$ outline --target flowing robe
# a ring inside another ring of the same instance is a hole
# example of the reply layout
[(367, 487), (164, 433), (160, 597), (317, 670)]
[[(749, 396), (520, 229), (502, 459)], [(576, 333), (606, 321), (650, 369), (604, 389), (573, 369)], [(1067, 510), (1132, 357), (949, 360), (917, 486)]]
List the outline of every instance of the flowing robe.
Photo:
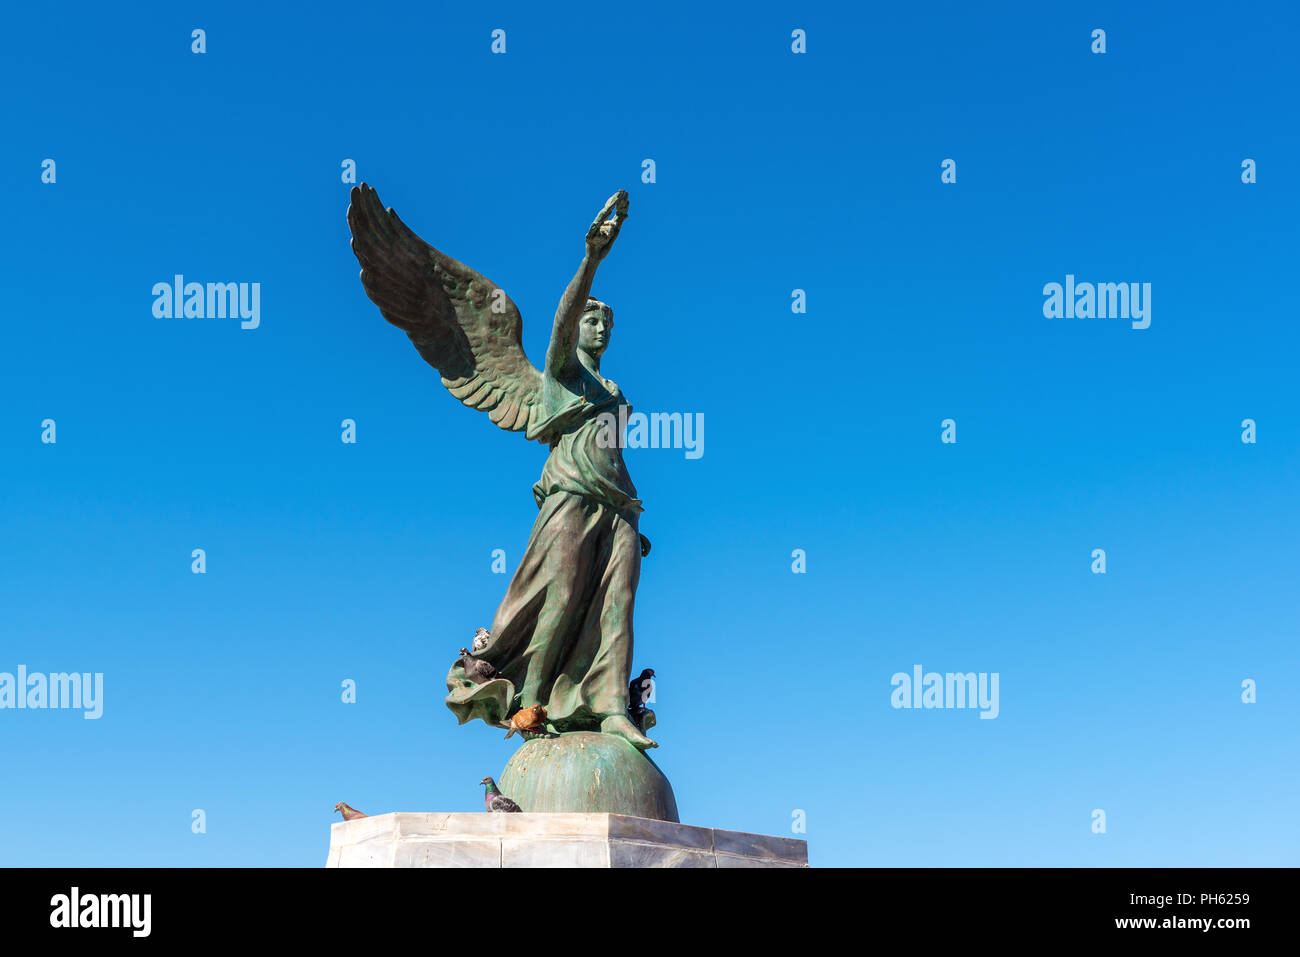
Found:
[(533, 494), (540, 509), (524, 554), (494, 618), (489, 644), (475, 655), (495, 665), (501, 677), (477, 686), (468, 680), (458, 660), (447, 677), (447, 704), (462, 724), (476, 717), (498, 725), (517, 709), (540, 703), (546, 707), (549, 721), (562, 730), (598, 730), (603, 717), (625, 714), (633, 651), (633, 608), (641, 561), (639, 518), (642, 506), (622, 458), (622, 434), (618, 427), (620, 406), (632, 411), (616, 384), (594, 401), (575, 398), (528, 432), (528, 438), (549, 442), (551, 451)]

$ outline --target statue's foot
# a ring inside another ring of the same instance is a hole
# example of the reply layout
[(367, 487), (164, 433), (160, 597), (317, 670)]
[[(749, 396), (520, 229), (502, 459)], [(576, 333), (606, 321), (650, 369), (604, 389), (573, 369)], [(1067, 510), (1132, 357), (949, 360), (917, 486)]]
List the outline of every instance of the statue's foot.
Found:
[(605, 718), (601, 724), (601, 732), (621, 737), (640, 750), (644, 750), (658, 747), (657, 743), (641, 733), (626, 715), (613, 715)]

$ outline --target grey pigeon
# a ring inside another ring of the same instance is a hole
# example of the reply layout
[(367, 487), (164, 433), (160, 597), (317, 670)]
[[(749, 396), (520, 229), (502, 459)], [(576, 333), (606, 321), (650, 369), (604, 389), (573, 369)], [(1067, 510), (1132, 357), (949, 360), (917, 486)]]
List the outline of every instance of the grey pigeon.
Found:
[(460, 648), (460, 655), (466, 676), (476, 684), (482, 684), (497, 677), (498, 673), (496, 668), (488, 662), (471, 655), (468, 649)]
[(495, 813), (520, 813), (522, 809), (511, 799), (500, 792), (493, 778), (485, 777), (480, 783), (486, 787), (484, 801), (485, 811)]

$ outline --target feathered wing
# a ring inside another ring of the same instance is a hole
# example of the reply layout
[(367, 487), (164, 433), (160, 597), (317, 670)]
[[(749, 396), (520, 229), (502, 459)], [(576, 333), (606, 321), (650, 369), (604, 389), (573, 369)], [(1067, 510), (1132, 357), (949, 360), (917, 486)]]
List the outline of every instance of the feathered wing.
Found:
[(362, 267), (361, 278), (367, 294), (389, 322), (405, 331), (423, 358), (440, 373), (442, 384), (466, 406), (487, 412), (493, 423), (508, 431), (524, 431), (541, 420), (541, 372), (530, 363), (521, 344), (522, 318), (513, 301), (490, 280), (424, 242), (400, 220), (393, 210), (384, 208), (374, 189), (364, 183), (353, 188), (347, 218), (353, 236), (351, 246)]

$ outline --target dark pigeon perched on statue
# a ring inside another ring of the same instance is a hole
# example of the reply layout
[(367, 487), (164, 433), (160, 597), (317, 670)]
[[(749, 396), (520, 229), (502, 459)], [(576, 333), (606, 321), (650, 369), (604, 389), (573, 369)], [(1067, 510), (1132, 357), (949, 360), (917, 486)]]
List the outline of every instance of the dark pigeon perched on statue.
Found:
[(470, 654), (469, 650), (465, 648), (460, 648), (460, 655), (466, 676), (476, 684), (482, 684), (497, 677), (498, 673), (496, 668), (488, 662), (477, 658)]
[(646, 711), (645, 704), (653, 689), (654, 670), (648, 668), (643, 670), (639, 677), (633, 678), (629, 685), (629, 699), (628, 710), (633, 720), (640, 726), (641, 720)]
[(485, 777), (480, 783), (486, 787), (484, 802), (486, 811), (494, 813), (518, 813), (522, 810), (517, 803), (500, 792), (494, 780), (490, 777)]

